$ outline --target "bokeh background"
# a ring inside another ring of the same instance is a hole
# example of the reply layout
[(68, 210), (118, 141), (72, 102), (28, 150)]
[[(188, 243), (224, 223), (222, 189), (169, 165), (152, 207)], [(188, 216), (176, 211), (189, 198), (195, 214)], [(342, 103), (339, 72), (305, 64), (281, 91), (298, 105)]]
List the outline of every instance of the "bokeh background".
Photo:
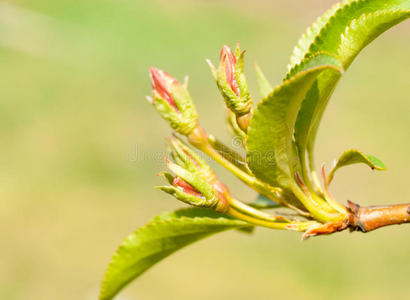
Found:
[[(258, 97), (252, 65), (257, 60), (273, 84), (278, 84), (285, 72), (291, 50), (304, 28), (336, 1), (320, 0), (255, 1), (235, 0), (212, 1), (208, 0), (81, 0), (0, 1), (0, 299), (96, 299), (105, 268), (118, 244), (129, 234), (157, 213), (183, 206), (175, 200), (151, 187), (162, 182), (155, 174), (164, 169), (165, 138), (171, 133), (166, 124), (143, 98), (151, 92), (147, 68), (152, 65), (165, 69), (181, 80), (185, 74), (190, 74), (190, 90), (201, 116), (201, 124), (230, 144), (229, 135), (224, 132), (224, 107), (204, 59), (209, 58), (216, 62), (221, 46), (239, 41), (247, 51), (247, 71), (253, 94)], [(410, 299), (410, 227), (405, 225), (383, 229), (367, 234), (345, 232), (302, 242), (298, 233), (257, 229), (253, 236), (232, 232), (223, 233), (190, 246), (160, 263), (123, 291), (118, 299), (152, 300), (161, 299), (403, 299)], [(362, 52), (341, 81), (324, 117), (317, 144), (318, 163), (328, 164), (346, 149), (353, 147), (380, 157), (388, 166), (388, 172), (372, 172), (364, 166), (353, 166), (338, 172), (332, 191), (339, 201), (351, 200), (364, 204), (378, 204), (409, 201), (410, 95), (410, 21), (389, 31)], [(215, 168), (234, 193), (248, 202), (256, 195), (223, 170)]]

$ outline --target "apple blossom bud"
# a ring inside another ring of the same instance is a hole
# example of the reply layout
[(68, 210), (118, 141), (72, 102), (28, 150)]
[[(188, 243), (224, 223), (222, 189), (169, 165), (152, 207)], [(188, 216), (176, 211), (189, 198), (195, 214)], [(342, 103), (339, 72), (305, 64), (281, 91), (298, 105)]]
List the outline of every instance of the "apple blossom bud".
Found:
[(229, 109), (237, 115), (240, 116), (247, 114), (251, 111), (252, 105), (252, 100), (251, 100), (244, 72), (244, 51), (241, 52), (238, 45), (234, 54), (230, 48), (231, 47), (224, 45), (220, 54), (220, 63), (217, 70), (208, 59), (207, 61), (210, 66), (213, 75), (217, 83), (219, 89)]
[(220, 212), (224, 212), (230, 207), (226, 197), (230, 196), (228, 190), (225, 185), (218, 181), (214, 173), (206, 162), (202, 158), (186, 145), (176, 138), (172, 138), (170, 144), (172, 149), (171, 156), (175, 162), (172, 162), (166, 159), (167, 166), (176, 176), (163, 172), (162, 174), (172, 186), (162, 186), (158, 188), (172, 195), (178, 199), (184, 202), (194, 206), (211, 208)]
[(187, 135), (193, 131), (197, 126), (197, 120), (198, 116), (188, 91), (186, 85), (181, 85), (177, 80), (167, 73), (151, 66), (150, 73), (153, 95), (152, 100), (150, 100), (164, 119), (167, 120), (172, 128), (181, 134)]
[(169, 142), (172, 150), (171, 154), (174, 160), (180, 165), (191, 172), (200, 174), (202, 178), (206, 181), (211, 184), (216, 181), (216, 177), (214, 173), (204, 159), (193, 150), (187, 145), (177, 138), (173, 138), (169, 140)]
[(203, 197), (201, 193), (189, 184), (179, 177), (177, 176), (175, 176), (172, 183), (173, 186), (178, 187), (185, 193), (191, 194), (192, 195), (196, 197)]
[(221, 51), (220, 56), (220, 62), (223, 67), (224, 65), (225, 71), (224, 69), (226, 76), (226, 81), (229, 85), (234, 93), (239, 97), (241, 96), (241, 92), (239, 88), (236, 76), (236, 67), (237, 61), (229, 46), (224, 45)]

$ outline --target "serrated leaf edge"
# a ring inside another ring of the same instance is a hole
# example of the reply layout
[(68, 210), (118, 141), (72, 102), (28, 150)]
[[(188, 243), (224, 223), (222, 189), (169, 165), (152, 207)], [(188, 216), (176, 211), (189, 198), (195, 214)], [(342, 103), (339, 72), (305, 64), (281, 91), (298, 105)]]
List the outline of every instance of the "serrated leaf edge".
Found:
[[(298, 40), (296, 45), (293, 49), (288, 67), (288, 73), (294, 67), (298, 64), (304, 59), (306, 54), (309, 50), (310, 46), (314, 41), (316, 37), (320, 34), (321, 31), (326, 25), (329, 22), (330, 18), (336, 14), (338, 10), (342, 9), (345, 6), (352, 0), (347, 0), (336, 3), (319, 17), (309, 26)], [(308, 37), (315, 31), (317, 31), (316, 35), (311, 39), (310, 43), (308, 41)], [(304, 52), (305, 55), (300, 58), (295, 58), (298, 56), (298, 52)], [(309, 43), (306, 48), (304, 44), (305, 42)]]
[[(336, 59), (340, 64), (339, 71), (342, 75), (344, 72), (343, 64), (341, 61), (339, 57), (326, 51), (320, 51), (313, 53), (306, 56), (297, 64), (292, 67), (288, 72), (285, 77), (284, 80), (288, 80), (300, 72), (294, 73), (296, 69), (300, 67), (307, 63), (314, 58), (320, 55), (327, 55), (332, 57)], [(320, 65), (323, 66), (327, 66), (330, 64), (326, 64), (324, 65)]]
[[(106, 270), (102, 281), (99, 298), (100, 300), (105, 299), (113, 299), (104, 297), (105, 291), (106, 290), (105, 285), (107, 279), (107, 275), (111, 272), (111, 270), (115, 265), (116, 261), (122, 253), (127, 250), (127, 246), (132, 243), (133, 238), (137, 235), (144, 231), (155, 230), (155, 226), (160, 225), (164, 225), (168, 223), (186, 223), (186, 221), (189, 221), (191, 225), (196, 223), (198, 224), (210, 222), (216, 222), (219, 224), (211, 224), (216, 226), (220, 225), (224, 225), (229, 226), (231, 223), (232, 228), (221, 229), (220, 231), (214, 232), (210, 232), (209, 235), (231, 229), (244, 227), (248, 227), (251, 225), (243, 221), (233, 219), (229, 219), (222, 217), (215, 218), (205, 217), (192, 217), (194, 218), (184, 216), (180, 217), (167, 217), (164, 212), (163, 217), (165, 219), (160, 219), (152, 218), (148, 223), (143, 226), (139, 227), (136, 231), (126, 237), (117, 248), (115, 252), (112, 256)], [(118, 292), (131, 281), (124, 283), (118, 290)], [(168, 235), (167, 237), (183, 236), (180, 234), (176, 234), (174, 235)], [(182, 249), (190, 244), (186, 244), (181, 247)], [(161, 238), (152, 238), (149, 240), (156, 240)], [(206, 235), (198, 239), (206, 238)], [(157, 217), (157, 218), (161, 218), (161, 215)], [(134, 278), (130, 281), (134, 280)]]

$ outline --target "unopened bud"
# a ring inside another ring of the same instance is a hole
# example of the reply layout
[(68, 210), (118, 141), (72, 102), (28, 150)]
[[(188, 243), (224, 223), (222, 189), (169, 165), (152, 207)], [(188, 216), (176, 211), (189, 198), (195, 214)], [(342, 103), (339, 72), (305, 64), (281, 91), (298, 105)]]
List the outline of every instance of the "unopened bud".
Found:
[(230, 48), (231, 47), (224, 45), (221, 51), (220, 58), (220, 63), (218, 69), (215, 68), (209, 60), (208, 63), (214, 76), (220, 91), (225, 100), (227, 106), (237, 115), (241, 116), (250, 113), (252, 106), (252, 100), (251, 100), (244, 72), (244, 55), (245, 51), (241, 52), (238, 45), (234, 54)]
[(196, 173), (200, 175), (204, 180), (211, 184), (216, 180), (216, 176), (204, 159), (193, 150), (187, 145), (177, 138), (175, 137), (169, 140), (169, 142), (172, 150), (171, 154), (175, 161), (181, 166), (188, 170), (192, 173)]
[(225, 185), (219, 182), (213, 172), (203, 159), (201, 158), (187, 146), (178, 140), (174, 139), (170, 142), (173, 149), (172, 155), (176, 163), (166, 160), (168, 167), (176, 176), (163, 172), (162, 174), (172, 186), (160, 186), (158, 188), (174, 196), (179, 200), (194, 206), (210, 208), (220, 212), (226, 212), (229, 206), (227, 199), (229, 192)]
[(186, 85), (181, 85), (177, 80), (167, 73), (161, 70), (151, 67), (150, 70), (150, 75), (153, 93), (152, 102), (162, 117), (167, 120), (172, 128), (181, 134), (187, 135), (193, 131), (197, 126), (197, 120), (198, 116), (188, 91)]
[(201, 193), (192, 186), (179, 177), (177, 176), (175, 176), (173, 180), (172, 185), (179, 188), (185, 193), (191, 194), (192, 195), (196, 197), (203, 197)]

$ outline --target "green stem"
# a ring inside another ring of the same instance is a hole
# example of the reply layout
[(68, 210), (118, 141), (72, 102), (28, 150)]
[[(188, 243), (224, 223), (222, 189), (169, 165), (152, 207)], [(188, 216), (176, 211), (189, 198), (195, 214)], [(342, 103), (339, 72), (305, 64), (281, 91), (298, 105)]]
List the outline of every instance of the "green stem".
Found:
[(326, 208), (315, 201), (314, 201), (312, 197), (307, 196), (304, 192), (302, 192), (300, 188), (299, 188), (296, 184), (292, 186), (292, 190), (294, 193), (302, 203), (315, 219), (321, 222), (325, 223), (333, 221), (338, 221), (345, 218), (345, 215), (339, 213), (333, 212), (329, 212)]
[[(323, 193), (320, 182), (319, 177), (317, 174), (315, 167), (314, 158), (313, 153), (309, 152), (308, 153), (309, 168), (310, 172), (311, 178), (315, 186), (315, 187), (319, 194), (323, 194)], [(306, 161), (306, 157), (305, 155), (305, 159)]]
[(323, 190), (324, 196), (327, 202), (336, 210), (343, 214), (348, 215), (348, 213), (347, 208), (335, 200), (331, 195), (329, 191), (329, 182), (327, 181), (327, 177), (326, 177), (324, 165), (323, 165), (321, 170), (323, 183), (324, 187)]
[(193, 145), (195, 146), (215, 160), (218, 163), (232, 173), (243, 182), (265, 196), (286, 206), (286, 203), (275, 193), (280, 193), (283, 191), (279, 188), (268, 186), (253, 176), (245, 172), (236, 166), (226, 159), (220, 154), (208, 143), (200, 146)]
[(284, 222), (290, 222), (290, 220), (280, 216), (274, 216), (264, 212), (256, 209), (238, 200), (231, 197), (229, 198), (228, 196), (228, 201), (231, 207), (242, 213), (244, 213), (252, 217), (262, 220), (272, 222), (272, 221), (277, 222), (275, 221)]
[[(308, 173), (308, 169), (306, 161), (306, 151), (300, 151), (299, 149), (299, 156), (301, 165), (302, 177), (304, 181), (304, 182), (309, 190), (309, 191), (313, 192), (313, 188), (310, 177)], [(318, 188), (317, 186), (316, 188)]]
[(306, 222), (275, 222), (262, 220), (253, 218), (253, 217), (246, 215), (232, 208), (231, 207), (227, 214), (238, 219), (242, 220), (254, 225), (270, 228), (277, 229), (288, 230), (305, 231), (310, 227), (315, 224), (318, 224), (315, 222), (310, 221)]
[[(328, 204), (328, 202), (321, 198), (319, 195), (325, 196), (321, 188), (320, 181), (319, 181), (314, 168), (314, 163), (310, 164), (309, 167), (310, 171), (310, 175), (309, 175), (307, 163), (306, 151), (299, 151), (299, 155), (301, 164), (302, 172), (302, 177), (306, 186), (311, 194), (313, 200), (320, 206), (324, 209), (329, 212), (333, 212), (334, 210), (332, 206)], [(315, 187), (315, 189), (312, 184), (312, 180)], [(309, 158), (309, 164), (311, 161)]]

